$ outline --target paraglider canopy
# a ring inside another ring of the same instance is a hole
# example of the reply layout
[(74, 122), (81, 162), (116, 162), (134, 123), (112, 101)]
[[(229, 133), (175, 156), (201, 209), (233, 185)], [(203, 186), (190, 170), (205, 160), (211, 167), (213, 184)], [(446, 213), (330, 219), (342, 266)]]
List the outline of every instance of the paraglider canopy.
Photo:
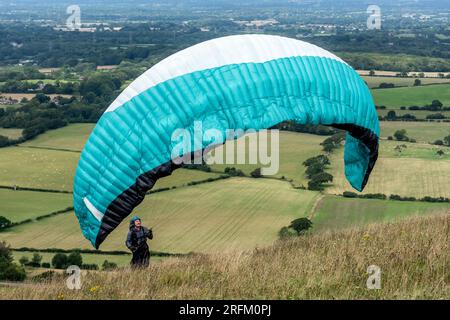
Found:
[[(292, 120), (302, 124), (319, 124), (330, 125), (347, 131), (344, 159), (346, 177), (354, 188), (361, 191), (367, 182), (378, 155), (379, 123), (370, 92), (364, 82), (350, 66), (333, 54), (314, 45), (301, 41), (278, 36), (260, 35), (239, 35), (213, 39), (183, 50), (165, 59), (148, 70), (127, 87), (108, 108), (97, 124), (88, 140), (80, 158), (74, 182), (74, 206), (83, 234), (97, 248), (122, 220), (126, 218), (141, 201), (159, 178), (169, 175), (181, 165), (173, 160), (174, 144), (171, 139), (173, 132), (180, 128), (192, 131), (195, 122), (200, 120), (205, 129), (211, 128), (224, 132), (228, 129), (257, 130), (269, 128), (285, 120)], [(196, 152), (207, 147), (210, 141), (201, 141), (183, 152)], [(226, 134), (223, 139), (215, 143), (224, 143)]]

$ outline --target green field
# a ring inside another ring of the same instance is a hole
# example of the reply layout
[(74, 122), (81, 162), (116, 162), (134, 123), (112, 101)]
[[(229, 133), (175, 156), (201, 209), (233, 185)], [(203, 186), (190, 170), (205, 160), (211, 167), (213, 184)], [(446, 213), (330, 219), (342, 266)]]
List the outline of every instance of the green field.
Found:
[[(382, 140), (380, 146), (380, 152), (378, 160), (366, 186), (364, 193), (382, 193), (387, 195), (394, 194), (398, 194), (404, 196), (422, 197), (427, 196), (440, 197), (438, 196), (450, 197), (450, 161), (449, 152), (447, 147), (442, 147), (446, 154), (443, 157), (436, 154), (438, 147), (425, 144), (414, 143), (405, 143), (393, 141)], [(333, 185), (326, 189), (326, 193), (337, 194), (341, 194), (345, 191), (354, 191), (344, 177), (343, 147), (332, 154), (331, 161), (332, 165), (330, 171), (334, 175)], [(405, 144), (407, 149), (403, 148), (401, 152), (396, 151), (395, 146)]]
[(439, 84), (446, 83), (450, 83), (450, 79), (444, 78), (421, 78), (401, 77), (397, 77), (375, 76), (362, 76), (363, 80), (368, 84), (369, 88), (377, 88), (382, 83), (391, 83), (398, 87), (407, 87), (405, 86), (412, 87), (416, 79), (420, 80), (422, 85)]
[(381, 89), (371, 90), (371, 91), (375, 104), (379, 106), (385, 106), (389, 109), (398, 109), (402, 106), (423, 106), (429, 104), (434, 100), (439, 100), (446, 106), (450, 106), (450, 84), (443, 84), (441, 85), (435, 85), (416, 87), (397, 88), (387, 89)]
[[(73, 186), (73, 180), (77, 164), (80, 154), (73, 152), (21, 147), (9, 147), (0, 149), (0, 185), (13, 186), (48, 189), (71, 191)], [(197, 170), (180, 169), (174, 172), (172, 176), (166, 177), (158, 181), (154, 188), (159, 188), (177, 186), (181, 186), (189, 182), (205, 180), (211, 177), (216, 177), (220, 174), (202, 172)]]
[(381, 137), (386, 138), (394, 135), (395, 131), (402, 129), (406, 129), (406, 134), (409, 138), (413, 138), (420, 142), (427, 142), (425, 143), (433, 142), (439, 139), (442, 140), (450, 134), (450, 122), (409, 122), (387, 121), (380, 122), (381, 133)]
[[(157, 251), (183, 253), (192, 251), (205, 252), (221, 252), (231, 250), (249, 249), (259, 246), (266, 246), (276, 240), (278, 231), (292, 220), (309, 213), (318, 194), (314, 192), (294, 189), (286, 182), (268, 179), (233, 178), (225, 180), (148, 195), (134, 213), (141, 216), (145, 225), (153, 227), (155, 238), (151, 243), (151, 249)], [(73, 212), (14, 227), (2, 233), (2, 239), (8, 242), (13, 248), (24, 247), (43, 248), (56, 247), (64, 249), (83, 248), (90, 248), (90, 244), (82, 236)], [(128, 223), (124, 221), (110, 236), (100, 249), (105, 250), (126, 250), (124, 243), (128, 228)]]
[(34, 146), (47, 148), (64, 149), (80, 151), (82, 150), (86, 141), (94, 126), (94, 124), (71, 124), (67, 126), (59, 129), (53, 130), (48, 131), (32, 140), (30, 140), (22, 144), (24, 146)]
[(22, 129), (18, 129), (0, 128), (0, 134), (1, 136), (5, 136), (11, 139), (17, 139), (21, 137), (22, 135)]
[(333, 230), (347, 228), (351, 228), (379, 222), (391, 222), (403, 218), (416, 215), (434, 214), (450, 212), (450, 204), (446, 203), (434, 203), (401, 201), (395, 201), (372, 199), (364, 199), (346, 198), (334, 196), (323, 196), (320, 200), (315, 208), (313, 215), (313, 231)]
[(49, 189), (64, 190), (68, 191), (72, 190), (73, 178), (77, 162), (80, 155), (79, 153), (20, 147), (9, 147), (0, 149), (0, 185), (27, 187)]
[(72, 206), (72, 194), (64, 194), (43, 192), (21, 191), (16, 191), (5, 189), (0, 189), (0, 216), (4, 216), (13, 222), (19, 222), (28, 219), (32, 219), (52, 212), (61, 210)]
[[(288, 179), (292, 179), (295, 185), (299, 186), (308, 184), (304, 175), (305, 167), (301, 164), (308, 158), (322, 153), (320, 143), (327, 137), (302, 133), (298, 133), (283, 131), (279, 131), (279, 172), (274, 176), (280, 178), (283, 176)], [(222, 171), (227, 167), (235, 167), (240, 169), (245, 173), (249, 175), (253, 170), (259, 167), (267, 167), (260, 164), (239, 164), (235, 165), (225, 164), (223, 165), (212, 165), (213, 169)], [(235, 147), (235, 154), (237, 154), (238, 145), (242, 145), (244, 147), (239, 150), (244, 150), (247, 155), (251, 152), (259, 152), (254, 148), (250, 148), (250, 144), (245, 142), (244, 137), (237, 140), (235, 145), (232, 141), (226, 143), (224, 147), (218, 147), (218, 149), (223, 149), (224, 155), (228, 147), (229, 148)]]

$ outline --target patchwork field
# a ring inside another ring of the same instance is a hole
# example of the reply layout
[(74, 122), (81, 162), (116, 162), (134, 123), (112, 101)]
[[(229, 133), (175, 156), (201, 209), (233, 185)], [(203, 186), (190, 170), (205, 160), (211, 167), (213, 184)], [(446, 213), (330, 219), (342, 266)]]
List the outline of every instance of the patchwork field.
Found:
[(0, 189), (0, 216), (3, 216), (13, 222), (19, 222), (28, 219), (32, 219), (46, 214), (64, 209), (72, 206), (72, 195), (70, 194), (53, 193), (45, 192), (19, 191), (4, 189)]
[(402, 106), (423, 106), (427, 104), (431, 104), (432, 101), (437, 99), (447, 106), (450, 105), (450, 84), (444, 84), (440, 85), (435, 85), (416, 87), (396, 88), (371, 90), (371, 91), (375, 104), (379, 106), (385, 106), (392, 109), (400, 108)]
[(406, 134), (409, 138), (413, 138), (420, 142), (433, 142), (439, 139), (443, 140), (445, 136), (450, 135), (450, 122), (402, 122), (384, 121), (380, 123), (381, 137), (386, 138), (394, 135), (395, 131), (402, 129), (406, 129)]
[[(379, 158), (373, 171), (366, 187), (363, 193), (371, 193), (396, 194), (404, 196), (413, 196), (417, 197), (432, 196), (437, 197), (441, 196), (446, 197), (450, 197), (450, 162), (449, 152), (447, 147), (440, 148), (445, 151), (445, 155), (439, 156), (436, 152), (439, 148), (435, 146), (431, 146), (426, 144), (413, 143), (406, 143), (382, 140), (380, 146), (380, 151)], [(334, 176), (333, 185), (326, 189), (326, 193), (341, 194), (345, 191), (354, 191), (346, 180), (344, 174), (343, 147), (332, 154), (331, 161), (331, 172)], [(395, 149), (397, 145), (406, 145), (406, 148), (401, 148), (401, 152)]]
[[(273, 176), (280, 178), (285, 177), (292, 180), (295, 186), (307, 185), (307, 180), (304, 175), (305, 168), (302, 164), (306, 159), (317, 155), (321, 153), (322, 147), (320, 143), (327, 137), (308, 134), (280, 131), (279, 138), (279, 172)], [(217, 150), (222, 150), (225, 155), (228, 148), (235, 147), (235, 155), (239, 150), (243, 150), (247, 155), (251, 152), (258, 153), (257, 149), (251, 147), (242, 136), (235, 144), (231, 141), (222, 146), (217, 148)], [(259, 163), (260, 164), (228, 165), (212, 165), (212, 169), (222, 171), (227, 167), (235, 167), (240, 169), (245, 173), (249, 175), (253, 170), (259, 167), (268, 167)], [(268, 145), (270, 150), (270, 143)]]
[(381, 83), (391, 83), (398, 87), (407, 87), (405, 86), (412, 87), (416, 79), (420, 80), (422, 85), (424, 85), (450, 83), (450, 79), (442, 78), (410, 78), (404, 77), (382, 76), (362, 76), (363, 80), (368, 84), (369, 88), (378, 88)]
[(22, 144), (24, 146), (31, 146), (47, 148), (63, 149), (79, 151), (83, 151), (82, 150), (89, 135), (94, 127), (94, 124), (71, 124), (67, 126), (56, 130), (51, 130), (44, 133), (32, 140), (30, 140)]
[(446, 203), (432, 203), (404, 201), (393, 201), (373, 199), (362, 199), (348, 198), (333, 196), (323, 196), (316, 206), (313, 214), (313, 231), (333, 230), (358, 227), (372, 223), (389, 222), (393, 222), (400, 219), (413, 216), (422, 216), (428, 214), (450, 213), (450, 204)]
[[(145, 225), (153, 227), (155, 238), (151, 243), (151, 249), (158, 251), (184, 253), (192, 251), (209, 252), (249, 249), (259, 246), (267, 246), (277, 239), (278, 230), (294, 219), (308, 214), (311, 210), (318, 193), (314, 192), (294, 189), (286, 182), (264, 179), (233, 178), (225, 180), (148, 195), (134, 213), (141, 216)], [(90, 244), (82, 236), (74, 214), (68, 213), (16, 227), (2, 233), (2, 238), (15, 248), (22, 247), (44, 248), (55, 247), (64, 249), (81, 248), (90, 248)], [(124, 243), (128, 227), (125, 221), (111, 235), (102, 246), (101, 250), (126, 250)]]

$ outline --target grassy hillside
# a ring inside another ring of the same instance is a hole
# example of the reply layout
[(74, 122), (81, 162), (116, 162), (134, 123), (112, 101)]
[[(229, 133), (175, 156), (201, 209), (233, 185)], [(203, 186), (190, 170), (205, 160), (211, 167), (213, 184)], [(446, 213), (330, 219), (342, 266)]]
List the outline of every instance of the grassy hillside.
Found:
[[(438, 147), (425, 144), (414, 143), (404, 143), (400, 142), (383, 140), (380, 145), (380, 151), (379, 158), (377, 162), (366, 187), (363, 193), (370, 193), (397, 194), (404, 196), (411, 196), (420, 197), (429, 196), (440, 197), (438, 196), (450, 197), (450, 161), (448, 148), (440, 147), (447, 153), (443, 157), (436, 154)], [(334, 175), (333, 185), (325, 191), (328, 193), (340, 194), (344, 191), (354, 191), (346, 180), (344, 174), (343, 147), (333, 153), (331, 159), (331, 167), (330, 172)], [(407, 149), (403, 148), (401, 152), (396, 151), (395, 146), (405, 144)]]
[[(294, 219), (306, 215), (310, 210), (318, 194), (315, 192), (292, 189), (288, 183), (275, 180), (240, 178), (234, 178), (223, 181), (208, 183), (149, 195), (134, 212), (142, 218), (145, 225), (153, 227), (155, 238), (151, 243), (151, 249), (158, 251), (183, 253), (192, 251), (205, 252), (224, 251), (251, 248), (270, 245), (276, 239), (279, 229)], [(68, 213), (16, 227), (2, 233), (2, 238), (15, 248), (22, 247), (45, 248), (56, 247), (64, 249), (78, 248), (90, 248), (90, 244), (82, 236), (74, 214)], [(128, 228), (126, 221), (114, 231), (102, 246), (102, 250), (126, 250), (124, 243)]]
[[(450, 299), (450, 292), (448, 268), (450, 257), (450, 214), (411, 219), (393, 224), (377, 224), (362, 228), (333, 233), (327, 232), (304, 236), (292, 241), (280, 242), (271, 247), (250, 252), (220, 253), (216, 255), (201, 255), (184, 258), (172, 258), (151, 266), (149, 270), (133, 271), (128, 268), (113, 272), (89, 272), (83, 278), (82, 290), (68, 290), (61, 275), (45, 281), (18, 287), (0, 287), (0, 298), (5, 299), (188, 299), (395, 299)], [(381, 269), (381, 290), (368, 290), (366, 284), (369, 276), (367, 268), (373, 264)]]
[(72, 206), (72, 194), (65, 194), (42, 192), (20, 191), (16, 191), (4, 189), (0, 189), (0, 216), (4, 216), (13, 222), (17, 222), (38, 217), (46, 214), (64, 209)]
[(389, 136), (393, 136), (396, 130), (405, 129), (409, 138), (413, 138), (420, 142), (433, 142), (439, 139), (442, 140), (446, 136), (450, 134), (450, 123), (438, 122), (402, 122), (384, 121), (380, 123), (381, 133), (381, 137), (387, 138)]
[(372, 199), (364, 199), (346, 198), (334, 196), (324, 196), (317, 204), (313, 213), (313, 231), (331, 230), (356, 227), (378, 222), (392, 222), (410, 216), (423, 216), (427, 214), (450, 213), (450, 204), (446, 203), (432, 203), (404, 201), (392, 201)]
[(441, 84), (443, 85), (438, 85), (415, 87), (384, 89), (371, 90), (371, 91), (375, 104), (379, 106), (386, 106), (387, 108), (398, 109), (402, 106), (423, 106), (427, 104), (431, 104), (432, 100), (439, 100), (446, 106), (450, 105), (450, 84)]

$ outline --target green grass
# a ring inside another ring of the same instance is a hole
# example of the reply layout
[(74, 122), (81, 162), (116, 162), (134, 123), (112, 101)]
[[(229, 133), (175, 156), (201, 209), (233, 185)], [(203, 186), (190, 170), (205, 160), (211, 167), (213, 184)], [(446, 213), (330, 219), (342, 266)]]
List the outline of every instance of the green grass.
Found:
[(4, 128), (0, 128), (0, 134), (1, 136), (5, 136), (11, 139), (17, 139), (21, 137), (22, 135), (22, 129), (14, 129)]
[[(374, 169), (364, 190), (364, 193), (382, 193), (387, 195), (394, 194), (398, 194), (404, 196), (422, 197), (427, 196), (440, 197), (438, 196), (450, 197), (450, 167), (449, 148), (441, 147), (447, 155), (439, 156), (436, 153), (438, 147), (417, 143), (407, 143), (392, 141), (382, 140), (380, 146), (380, 154)], [(345, 178), (344, 174), (343, 151), (343, 147), (332, 154), (330, 172), (334, 177), (333, 183), (330, 187), (326, 189), (326, 193), (337, 194), (341, 194), (345, 191), (354, 191)], [(395, 146), (404, 144), (408, 147), (400, 153), (395, 150)]]
[(15, 147), (0, 148), (0, 185), (27, 187), (49, 189), (65, 190), (68, 191), (72, 190), (73, 178), (75, 170), (80, 154), (78, 153), (29, 148)]
[(348, 198), (333, 196), (324, 196), (318, 203), (313, 214), (313, 231), (334, 230), (338, 229), (351, 228), (379, 222), (391, 222), (403, 218), (416, 215), (422, 216), (423, 215), (450, 212), (450, 204), (446, 203), (432, 203), (404, 201), (396, 201), (372, 199), (362, 199)]
[(447, 106), (450, 105), (450, 84), (441, 84), (443, 85), (438, 85), (414, 87), (385, 89), (370, 90), (374, 99), (375, 104), (379, 106), (386, 106), (387, 108), (396, 109), (402, 106), (423, 106), (427, 104), (431, 104), (432, 101), (437, 99)]
[[(274, 176), (279, 178), (283, 176), (288, 179), (292, 179), (295, 185), (300, 186), (302, 185), (307, 186), (307, 180), (304, 175), (305, 168), (302, 164), (306, 159), (322, 153), (320, 143), (327, 137), (308, 134), (280, 131), (279, 139), (279, 172)], [(212, 165), (213, 169), (222, 171), (227, 167), (235, 167), (240, 169), (248, 175), (255, 169), (259, 167), (267, 167), (260, 164), (249, 164), (246, 160), (247, 164), (234, 164)], [(235, 145), (235, 154), (237, 154), (238, 145), (243, 146), (240, 150), (244, 150), (247, 155), (251, 152), (258, 152), (254, 149), (250, 149), (250, 144), (245, 142), (245, 138), (240, 138)], [(223, 149), (225, 155), (227, 148), (232, 148), (233, 144), (232, 142), (227, 142), (224, 147), (218, 147), (219, 149)], [(269, 148), (270, 151), (270, 144), (268, 144)]]
[[(151, 249), (157, 251), (183, 253), (192, 251), (203, 252), (221, 252), (231, 250), (249, 249), (259, 246), (267, 246), (277, 239), (277, 234), (280, 228), (288, 224), (294, 219), (309, 213), (318, 193), (309, 191), (292, 189), (288, 183), (269, 179), (232, 178), (224, 181), (203, 184), (149, 195), (134, 213), (142, 218), (145, 225), (153, 228), (155, 238), (150, 243)], [(82, 236), (74, 214), (68, 213), (16, 227), (2, 233), (2, 238), (16, 248), (21, 247), (43, 248), (56, 247), (64, 249), (81, 248), (90, 248), (90, 244)], [(128, 229), (128, 224), (126, 220), (114, 231), (101, 247), (102, 250), (126, 250), (124, 242)]]
[(381, 133), (381, 137), (387, 138), (389, 136), (393, 136), (396, 131), (402, 129), (406, 129), (406, 134), (409, 138), (413, 138), (420, 142), (433, 142), (439, 139), (443, 140), (445, 136), (450, 134), (450, 122), (409, 122), (387, 121), (380, 122)]
[(0, 216), (4, 216), (13, 222), (19, 222), (27, 219), (31, 219), (72, 206), (72, 194), (63, 194), (43, 192), (21, 191), (16, 191), (5, 189), (0, 189)]
[(66, 149), (80, 151), (83, 149), (85, 143), (94, 127), (94, 124), (72, 124), (65, 127), (59, 129), (53, 130), (48, 131), (32, 140), (30, 140), (22, 144), (22, 146), (34, 146), (50, 148), (62, 149)]
[(397, 87), (413, 87), (415, 80), (418, 79), (420, 80), (422, 85), (439, 84), (446, 83), (450, 83), (450, 79), (442, 78), (421, 78), (401, 77), (397, 77), (375, 76), (362, 76), (363, 80), (368, 84), (369, 88), (378, 88), (381, 83), (393, 83)]
[[(0, 148), (0, 185), (28, 187), (35, 188), (51, 189), (71, 191), (75, 172), (80, 153), (56, 150), (50, 149), (57, 149), (81, 151), (93, 127), (93, 124), (73, 124), (66, 127), (49, 131), (32, 140), (26, 142), (17, 147)], [(208, 173), (194, 170), (178, 169), (171, 176), (163, 178), (156, 183), (155, 188), (163, 188), (175, 186), (182, 186), (192, 181), (199, 181), (217, 177), (220, 174), (212, 173)]]

